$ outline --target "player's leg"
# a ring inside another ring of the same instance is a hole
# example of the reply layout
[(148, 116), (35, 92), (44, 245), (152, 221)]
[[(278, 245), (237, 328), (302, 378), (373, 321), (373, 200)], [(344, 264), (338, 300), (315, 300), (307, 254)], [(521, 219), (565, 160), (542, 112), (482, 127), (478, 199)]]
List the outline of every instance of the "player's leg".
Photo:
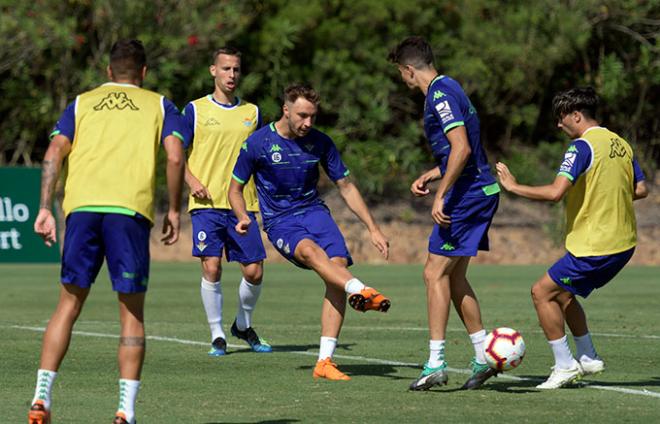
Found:
[(581, 305), (575, 296), (571, 296), (563, 306), (566, 321), (572, 333), (576, 348), (576, 359), (580, 362), (584, 375), (596, 374), (602, 372), (605, 368), (605, 363), (598, 355), (593, 344), (588, 328), (586, 315)]
[(483, 327), (479, 304), (475, 293), (466, 277), (470, 257), (462, 257), (454, 268), (450, 276), (450, 282), (452, 302), (468, 333), (475, 352), (470, 365), (472, 374), (462, 387), (464, 389), (472, 390), (480, 387), (487, 380), (498, 373), (487, 365), (484, 350), (484, 345), (486, 337), (486, 332)]
[(140, 379), (145, 353), (144, 307), (145, 292), (139, 293), (118, 293), (121, 329), (118, 353), (118, 359), (120, 375), (119, 386), (120, 393), (118, 406), (115, 420), (113, 424), (135, 423), (135, 403), (140, 386)]
[(149, 280), (149, 269), (150, 261), (149, 244), (150, 222), (140, 215), (130, 216), (115, 214), (106, 214), (103, 223), (103, 236), (106, 248), (107, 265), (113, 289), (118, 295), (121, 330), (118, 351), (118, 359), (120, 375), (119, 384), (119, 403), (113, 424), (135, 424), (135, 402), (140, 386), (140, 379), (145, 353), (144, 302)]
[(564, 306), (568, 304), (573, 295), (556, 284), (546, 272), (533, 286), (531, 292), (532, 299), (542, 328), (554, 355), (555, 363), (552, 373), (545, 382), (536, 387), (542, 389), (555, 389), (575, 381), (581, 377), (582, 373), (581, 367), (572, 355), (565, 332)]
[(192, 255), (200, 258), (201, 271), (200, 294), (210, 331), (211, 341), (211, 347), (208, 353), (211, 356), (223, 356), (226, 352), (226, 337), (222, 325), (223, 296), (221, 283), (222, 271), (221, 259), (224, 245), (227, 237), (226, 224), (226, 215), (221, 211), (213, 209), (192, 210), (191, 215), (193, 246)]
[(60, 365), (68, 349), (72, 329), (82, 309), (86, 298), (103, 262), (104, 247), (101, 235), (102, 214), (75, 212), (67, 216), (62, 258), (60, 298), (56, 309), (50, 319), (43, 339), (40, 364), (32, 407), (28, 415), (31, 422), (42, 424), (50, 421), (51, 397), (51, 390)]
[(254, 224), (249, 227), (247, 234), (241, 235), (235, 232), (235, 227), (237, 220), (232, 212), (227, 210), (227, 218), (225, 248), (228, 261), (238, 261), (242, 272), (242, 276), (238, 289), (238, 307), (235, 319), (231, 328), (232, 335), (246, 341), (253, 351), (260, 353), (267, 353), (272, 352), (271, 346), (264, 340), (259, 337), (252, 325), (252, 317), (262, 290), (263, 270), (263, 260), (266, 256), (259, 228), (256, 224), (256, 218), (253, 213), (249, 213)]
[(81, 311), (90, 288), (83, 289), (72, 284), (61, 284), (60, 295), (58, 304), (48, 323), (43, 339), (40, 364), (35, 391), (29, 416), (30, 422), (40, 424), (49, 422), (51, 405), (51, 390), (61, 363), (69, 347), (72, 329)]
[(226, 335), (223, 329), (222, 315), (223, 309), (223, 296), (221, 280), (222, 272), (221, 257), (211, 256), (201, 256), (200, 261), (202, 273), (202, 278), (200, 288), (200, 294), (210, 330), (211, 338), (211, 347), (208, 353), (211, 356), (222, 356), (226, 354)]
[[(332, 380), (350, 380), (350, 377), (338, 370), (332, 360), (345, 315), (346, 303), (346, 292), (340, 287), (326, 283), (326, 290), (322, 305), (321, 320), (321, 335), (318, 360), (313, 373), (314, 378), (326, 378)], [(334, 257), (330, 260), (342, 268), (346, 269), (348, 262), (346, 258), (342, 257)]]
[(429, 357), (420, 376), (410, 384), (410, 390), (426, 390), (436, 385), (446, 384), (448, 377), (446, 372), (445, 351), (446, 329), (451, 299), (450, 276), (454, 269), (461, 261), (461, 257), (443, 256), (429, 253), (424, 267), (423, 276), (426, 287), (428, 322), (430, 339), (429, 344)]

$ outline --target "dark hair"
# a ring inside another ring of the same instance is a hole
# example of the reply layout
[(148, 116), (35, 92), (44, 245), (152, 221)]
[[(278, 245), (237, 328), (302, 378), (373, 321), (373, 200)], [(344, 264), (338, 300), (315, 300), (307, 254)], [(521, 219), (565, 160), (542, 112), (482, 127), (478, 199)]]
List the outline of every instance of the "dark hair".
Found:
[(434, 58), (433, 52), (431, 46), (423, 37), (416, 36), (412, 36), (405, 39), (401, 42), (389, 53), (388, 58), (389, 61), (400, 65), (410, 65), (418, 69), (422, 69), (433, 66)]
[(320, 97), (318, 93), (309, 85), (305, 84), (294, 83), (285, 88), (283, 101), (293, 103), (300, 97), (302, 97), (317, 106), (320, 102)]
[(146, 55), (144, 47), (141, 41), (134, 39), (126, 39), (115, 42), (110, 51), (110, 67), (115, 78), (140, 78), (142, 70), (146, 64)]
[(237, 49), (233, 47), (229, 46), (224, 46), (214, 51), (212, 58), (212, 64), (215, 64), (217, 57), (221, 54), (223, 54), (233, 56), (241, 57), (241, 52)]
[(558, 120), (566, 115), (575, 111), (579, 111), (588, 118), (595, 119), (599, 101), (599, 99), (595, 91), (591, 86), (585, 87), (577, 87), (559, 93), (553, 98), (552, 107), (554, 116)]

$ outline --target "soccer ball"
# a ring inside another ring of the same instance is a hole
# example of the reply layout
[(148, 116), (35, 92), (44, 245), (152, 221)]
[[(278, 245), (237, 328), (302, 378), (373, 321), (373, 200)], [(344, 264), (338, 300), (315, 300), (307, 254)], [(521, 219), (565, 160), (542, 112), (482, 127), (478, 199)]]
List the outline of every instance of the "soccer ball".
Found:
[(485, 342), (485, 355), (488, 365), (492, 368), (499, 371), (504, 371), (512, 369), (518, 366), (521, 362), (525, 353), (525, 343), (520, 333), (513, 329), (505, 327), (501, 327), (493, 330), (487, 336)]

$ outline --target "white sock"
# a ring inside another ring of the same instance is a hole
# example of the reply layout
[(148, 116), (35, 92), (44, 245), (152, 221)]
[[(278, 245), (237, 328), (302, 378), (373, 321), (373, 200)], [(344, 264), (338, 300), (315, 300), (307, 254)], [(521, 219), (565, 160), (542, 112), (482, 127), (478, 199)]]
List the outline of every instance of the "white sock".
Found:
[(328, 337), (322, 336), (320, 339), (320, 344), (318, 360), (320, 361), (327, 358), (332, 358), (337, 344), (337, 338)]
[(596, 352), (589, 331), (585, 335), (577, 337), (573, 337), (576, 345), (577, 357), (580, 360), (592, 360), (598, 358), (598, 356)]
[(135, 424), (135, 402), (140, 386), (140, 380), (119, 379), (119, 384), (120, 390), (118, 412), (123, 412), (127, 421), (131, 424)]
[(261, 291), (261, 284), (253, 284), (249, 282), (243, 277), (238, 288), (239, 296), (238, 309), (236, 317), (236, 325), (239, 330), (243, 331), (250, 327), (251, 327), (251, 319), (253, 311), (255, 307)]
[(486, 364), (486, 360), (484, 350), (484, 345), (486, 337), (486, 331), (483, 329), (479, 331), (469, 335), (475, 351), (476, 362), (482, 364)]
[(201, 283), (201, 296), (211, 333), (211, 342), (220, 337), (227, 339), (222, 328), (222, 312), (223, 302), (222, 289), (220, 281), (214, 282), (207, 281), (206, 279), (202, 278)]
[(365, 286), (361, 281), (356, 278), (351, 278), (353, 279), (348, 280), (345, 285), (345, 292), (349, 294), (353, 294), (358, 293), (365, 288)]
[(429, 348), (430, 352), (428, 361), (427, 363), (429, 367), (433, 368), (437, 367), (441, 365), (445, 362), (445, 340), (429, 340)]
[(50, 410), (51, 396), (51, 391), (53, 383), (57, 375), (57, 372), (43, 369), (38, 370), (37, 380), (34, 397), (31, 404), (35, 404), (39, 400), (43, 402), (44, 406), (47, 410)]
[(555, 361), (555, 366), (562, 369), (569, 369), (573, 367), (575, 361), (572, 355), (566, 336), (559, 339), (548, 341), (552, 349), (554, 355)]

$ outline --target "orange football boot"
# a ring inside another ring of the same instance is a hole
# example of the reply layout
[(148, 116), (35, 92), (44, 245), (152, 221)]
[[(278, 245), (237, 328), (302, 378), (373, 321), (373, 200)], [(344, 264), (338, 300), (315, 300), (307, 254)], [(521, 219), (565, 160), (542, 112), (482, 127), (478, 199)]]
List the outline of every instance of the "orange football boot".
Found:
[(324, 378), (333, 381), (346, 381), (351, 380), (351, 378), (337, 369), (336, 363), (331, 362), (331, 360), (329, 357), (324, 359), (317, 362), (313, 372), (313, 376), (315, 379), (320, 378)]
[(366, 287), (358, 293), (351, 294), (348, 299), (350, 306), (357, 311), (365, 312), (369, 310), (375, 310), (383, 312), (387, 312), (391, 305), (390, 300), (371, 287)]
[(126, 415), (122, 412), (120, 412), (118, 411), (115, 415), (112, 424), (128, 424), (128, 422), (126, 419)]
[(45, 407), (43, 401), (37, 400), (32, 406), (29, 411), (28, 418), (28, 424), (50, 424), (50, 412)]

